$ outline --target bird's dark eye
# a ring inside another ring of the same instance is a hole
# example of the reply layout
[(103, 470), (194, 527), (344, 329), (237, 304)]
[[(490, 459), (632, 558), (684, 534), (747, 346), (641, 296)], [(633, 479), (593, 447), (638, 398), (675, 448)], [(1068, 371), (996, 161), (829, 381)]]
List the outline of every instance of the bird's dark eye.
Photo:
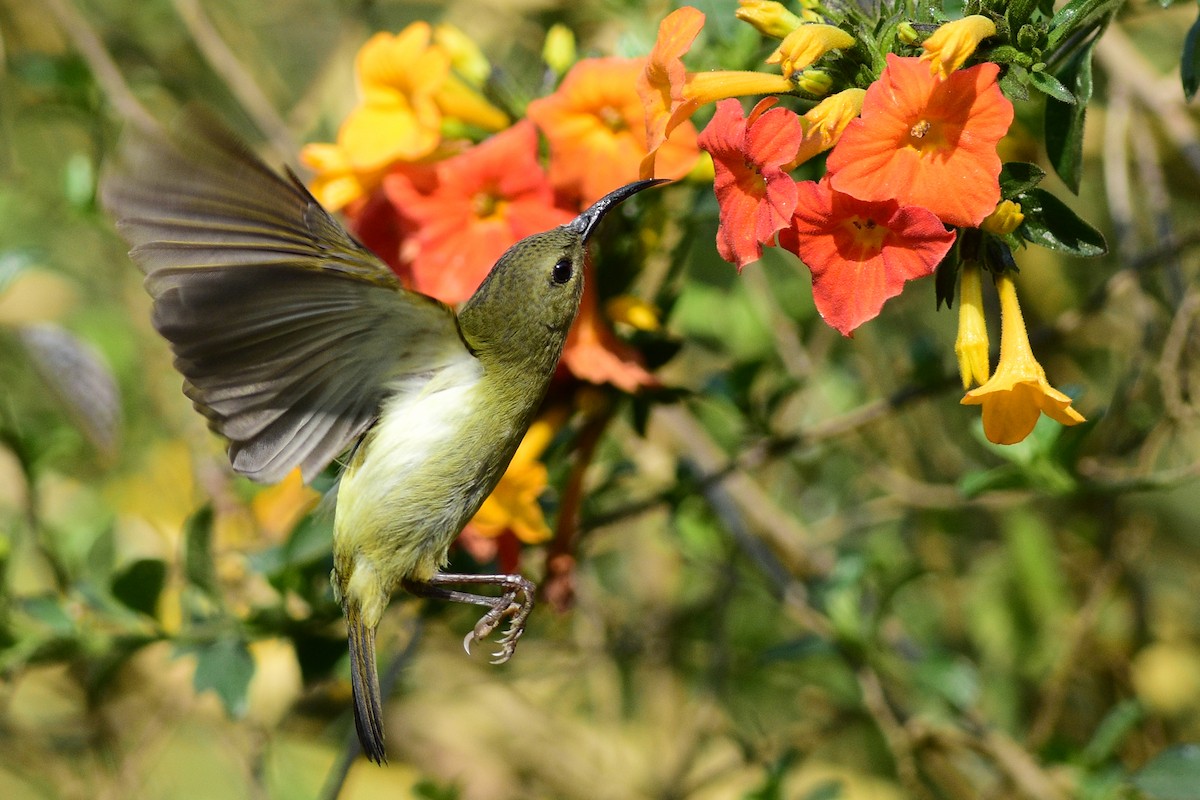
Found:
[(553, 267), (551, 276), (553, 282), (560, 285), (565, 283), (571, 279), (573, 271), (573, 266), (571, 261), (568, 257), (563, 257), (558, 260)]

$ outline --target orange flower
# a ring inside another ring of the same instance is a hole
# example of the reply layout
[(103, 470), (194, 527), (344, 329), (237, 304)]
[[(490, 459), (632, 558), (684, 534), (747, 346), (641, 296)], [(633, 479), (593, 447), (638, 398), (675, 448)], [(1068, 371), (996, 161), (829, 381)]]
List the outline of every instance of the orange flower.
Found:
[(400, 220), (412, 231), (402, 244), (401, 261), (410, 268), (414, 288), (450, 304), (469, 298), (503, 251), (521, 238), (568, 222), (573, 215), (555, 205), (552, 186), (537, 160), (537, 134), (532, 124), (525, 120), (460, 154), (436, 164), (434, 183), (426, 186), (405, 171), (384, 178), (384, 190)]
[[(640, 162), (647, 154), (643, 132), (644, 113), (635, 85), (644, 68), (644, 59), (607, 59), (581, 60), (570, 70), (555, 94), (535, 100), (528, 105), (527, 115), (549, 139), (551, 156), (550, 173), (556, 187), (580, 196), (583, 206), (589, 205), (616, 187), (637, 180)], [(680, 178), (687, 174), (699, 157), (694, 126), (681, 125), (676, 136), (660, 150), (661, 177)]]
[(1001, 307), (1001, 352), (996, 371), (985, 384), (967, 393), (960, 403), (966, 405), (983, 405), (983, 429), (989, 441), (998, 444), (1014, 444), (1027, 438), (1043, 412), (1061, 424), (1071, 426), (1085, 421), (1084, 417), (1071, 407), (1072, 399), (1049, 385), (1043, 369), (1032, 353), (1013, 281), (1007, 273), (998, 277), (997, 284)]
[(639, 171), (639, 177), (648, 178), (656, 176), (656, 154), (674, 131), (702, 105), (722, 99), (747, 95), (787, 93), (793, 90), (792, 82), (780, 75), (740, 71), (687, 72), (681, 60), (702, 28), (705, 20), (704, 14), (694, 8), (684, 6), (668, 15), (661, 23), (655, 44), (637, 81), (637, 88), (645, 113), (646, 154)]
[(792, 226), (779, 234), (780, 246), (797, 254), (812, 272), (814, 301), (822, 319), (846, 336), (862, 323), (877, 316), (886, 300), (900, 293), (907, 281), (931, 274), (955, 240), (955, 232), (947, 231), (934, 215), (923, 208), (899, 206), (894, 200), (867, 203), (831, 189), (827, 178), (818, 183), (809, 181), (798, 184), (799, 196)]
[(1001, 163), (995, 148), (1013, 120), (1013, 107), (997, 86), (998, 65), (987, 63), (953, 73), (946, 81), (933, 77), (917, 58), (902, 58), (888, 53), (887, 66), (878, 80), (867, 89), (860, 118), (850, 123), (827, 160), (832, 188), (866, 201), (896, 200), (902, 205), (926, 207), (949, 225), (977, 227), (1001, 199), (998, 179)]
[(741, 268), (761, 257), (763, 245), (772, 243), (776, 232), (788, 225), (796, 206), (797, 191), (795, 181), (781, 168), (793, 159), (803, 136), (800, 118), (789, 109), (771, 108), (776, 98), (768, 98), (760, 102), (745, 118), (739, 100), (729, 99), (718, 102), (716, 114), (699, 138), (700, 145), (712, 155), (715, 171), (714, 188), (719, 204), (720, 222), (717, 237), (718, 251), (723, 258)]
[(568, 370), (578, 378), (596, 384), (609, 383), (628, 393), (636, 392), (641, 386), (656, 386), (659, 382), (642, 364), (638, 351), (620, 341), (599, 313), (593, 281), (586, 280), (578, 314), (565, 345), (562, 361)]
[(661, 21), (657, 37), (642, 74), (637, 78), (637, 90), (645, 109), (645, 124), (648, 152), (652, 154), (666, 141), (673, 130), (700, 105), (687, 103), (684, 93), (687, 72), (681, 57), (688, 51), (704, 24), (705, 15), (693, 7), (682, 6)]

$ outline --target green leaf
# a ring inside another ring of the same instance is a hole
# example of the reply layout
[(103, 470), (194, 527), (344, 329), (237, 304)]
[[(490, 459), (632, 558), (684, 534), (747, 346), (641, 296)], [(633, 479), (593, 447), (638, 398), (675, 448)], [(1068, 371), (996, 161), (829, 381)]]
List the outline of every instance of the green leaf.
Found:
[(999, 178), (1002, 199), (1010, 199), (1036, 186), (1045, 176), (1045, 172), (1037, 165), (1025, 162), (1006, 162), (1002, 167)]
[(843, 797), (843, 792), (844, 786), (842, 780), (830, 778), (819, 782), (815, 785), (804, 795), (803, 800), (837, 800)]
[(1026, 240), (1052, 250), (1082, 257), (1104, 255), (1107, 251), (1107, 246), (1101, 233), (1079, 217), (1055, 196), (1041, 188), (1035, 188), (1018, 196), (1025, 218), (1018, 231)]
[(209, 689), (214, 690), (231, 717), (241, 717), (246, 711), (247, 690), (255, 669), (252, 657), (244, 642), (238, 638), (229, 637), (220, 639), (196, 649), (197, 663), (193, 684), (196, 692), (201, 693)]
[(185, 523), (185, 543), (184, 566), (187, 581), (213, 598), (220, 596), (211, 546), (212, 542), (213, 512), (210, 505), (205, 505), (196, 511)]
[(419, 800), (459, 800), (461, 793), (458, 787), (453, 785), (444, 785), (437, 783), (431, 779), (422, 779), (413, 785), (412, 790), (413, 796)]
[(36, 596), (25, 601), (22, 607), (25, 613), (36, 622), (54, 634), (66, 637), (75, 634), (75, 623), (55, 598), (47, 596)]
[(1037, 6), (1037, 0), (1010, 0), (1006, 5), (1005, 14), (1011, 30), (1015, 31), (1028, 22)]
[(154, 559), (142, 559), (132, 563), (114, 578), (111, 587), (113, 595), (125, 606), (151, 617), (155, 616), (157, 602), (165, 583), (166, 567), (163, 561)]
[(1058, 76), (1074, 94), (1071, 102), (1063, 102), (1053, 96), (1047, 100), (1044, 115), (1044, 123), (1047, 153), (1056, 171), (1073, 193), (1078, 193), (1081, 176), (1083, 138), (1087, 107), (1092, 95), (1092, 61), (1093, 42), (1080, 50), (1058, 71)]
[(1073, 93), (1061, 82), (1054, 76), (1043, 70), (1034, 69), (1029, 72), (1030, 83), (1036, 88), (1051, 98), (1070, 105), (1076, 105), (1076, 99)]
[(1133, 785), (1145, 795), (1148, 800), (1195, 800), (1200, 782), (1200, 746), (1190, 744), (1168, 748), (1131, 777)]
[(1135, 700), (1125, 700), (1111, 708), (1097, 727), (1091, 739), (1081, 752), (1082, 758), (1086, 764), (1099, 766), (1112, 756), (1126, 736), (1135, 726), (1141, 722), (1145, 715), (1140, 703)]
[(1029, 96), (1027, 85), (1029, 72), (1024, 68), (1014, 64), (1002, 73), (999, 83), (1003, 94), (1012, 101), (1026, 101)]
[(1181, 79), (1185, 97), (1189, 102), (1194, 98), (1200, 86), (1200, 45), (1200, 17), (1198, 17), (1186, 34), (1181, 61)]
[(1050, 29), (1047, 39), (1047, 50), (1054, 51), (1077, 33), (1083, 33), (1099, 23), (1102, 19), (1115, 12), (1123, 4), (1125, 0), (1073, 0), (1055, 14), (1050, 23)]
[(328, 557), (332, 549), (332, 515), (318, 514), (311, 514), (300, 521), (292, 532), (285, 546), (284, 550), (288, 564), (307, 564)]

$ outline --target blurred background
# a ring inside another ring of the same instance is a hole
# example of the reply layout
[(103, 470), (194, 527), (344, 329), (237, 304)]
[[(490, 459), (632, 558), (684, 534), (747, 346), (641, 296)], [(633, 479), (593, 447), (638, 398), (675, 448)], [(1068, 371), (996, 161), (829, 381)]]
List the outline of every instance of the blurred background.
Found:
[[(94, 196), (123, 120), (142, 109), (162, 121), (195, 100), (293, 166), (304, 141), (331, 141), (355, 99), (353, 55), (374, 31), (397, 31), (415, 19), (449, 22), (472, 36), (517, 94), (544, 94), (543, 38), (555, 22), (574, 30), (581, 55), (645, 55), (670, 3), (621, 0), (474, 0), (452, 3), (192, 0), (0, 0), (0, 738), (0, 797), (9, 798), (531, 798), (1200, 798), (1200, 664), (1200, 290), (1200, 120), (1179, 89), (1179, 58), (1195, 4), (1130, 3), (1098, 47), (1079, 196), (1051, 178), (1045, 185), (1107, 234), (1110, 255), (1084, 262), (1031, 248), (1017, 255), (1026, 316), (1041, 363), (1090, 422), (1068, 430), (1044, 419), (1023, 444), (997, 448), (984, 440), (976, 408), (962, 408), (953, 345), (957, 313), (935, 310), (932, 280), (915, 285), (847, 340), (816, 316), (806, 269), (775, 248), (740, 275), (715, 254), (716, 202), (702, 183), (636, 226), (651, 231), (663, 280), (650, 283), (670, 347), (656, 373), (668, 389), (631, 397), (608, 387), (595, 390), (610, 411), (600, 431), (566, 430), (546, 452), (551, 490), (543, 500), (553, 527), (567, 482), (584, 481), (571, 547), (574, 603), (540, 604), (513, 662), (497, 669), (460, 648), (476, 611), (397, 599), (381, 628), (380, 663), (397, 677), (387, 712), (389, 766), (355, 760), (344, 630), (328, 586), (330, 524), (304, 486), (259, 487), (232, 475), (221, 447), (181, 393), (166, 344), (152, 330), (142, 281)], [(733, 18), (733, 1), (710, 0), (708, 46), (688, 57), (693, 69), (755, 67), (762, 39)], [(1009, 157), (1038, 161), (1040, 108), (1020, 103)], [(598, 435), (588, 469), (573, 471), (572, 454), (583, 436)], [(521, 552), (526, 575), (544, 576), (546, 547)], [(488, 569), (457, 552), (459, 571)]]

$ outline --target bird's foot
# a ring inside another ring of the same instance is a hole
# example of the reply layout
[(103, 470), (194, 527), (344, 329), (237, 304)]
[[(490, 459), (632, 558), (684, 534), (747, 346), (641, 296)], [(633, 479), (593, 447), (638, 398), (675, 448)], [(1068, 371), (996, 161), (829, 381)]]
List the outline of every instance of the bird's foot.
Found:
[[(497, 642), (501, 648), (495, 652), (491, 663), (499, 665), (508, 661), (514, 654), (517, 642), (523, 633), (534, 604), (535, 584), (519, 575), (480, 575), (439, 573), (427, 582), (404, 581), (404, 588), (416, 595), (486, 606), (490, 608), (463, 640), (464, 648), (469, 655), (472, 645), (490, 637), (506, 618), (509, 624)], [(446, 588), (447, 584), (489, 585), (499, 587), (503, 592), (497, 596), (478, 595)]]

